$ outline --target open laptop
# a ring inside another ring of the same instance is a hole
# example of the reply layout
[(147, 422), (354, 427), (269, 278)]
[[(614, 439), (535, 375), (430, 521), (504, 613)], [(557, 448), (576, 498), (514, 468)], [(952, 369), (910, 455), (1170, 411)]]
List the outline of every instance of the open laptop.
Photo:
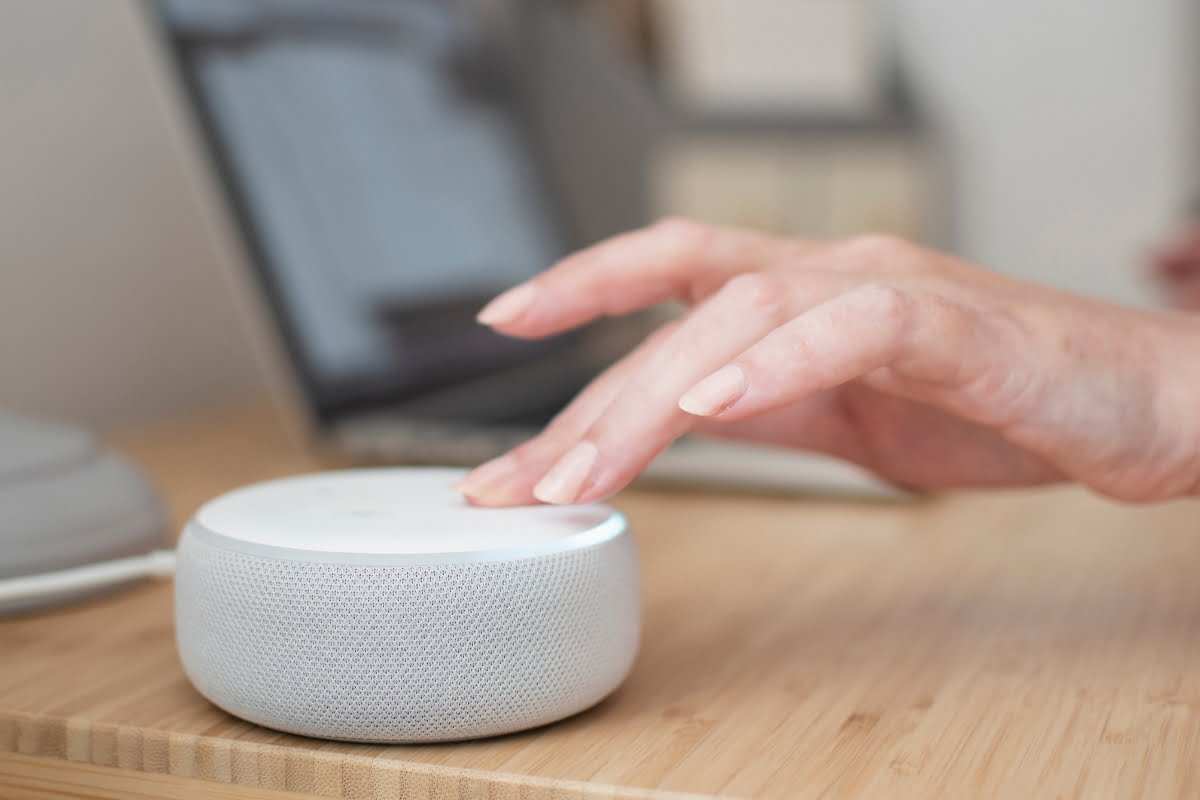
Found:
[[(643, 175), (663, 120), (629, 64), (611, 56), (567, 4), (551, 2), (484, 3), (416, 0), (161, 0), (155, 7), (207, 179), (214, 221), (254, 302), (246, 304), (297, 423), (324, 441), (366, 461), (473, 465), (530, 436), (598, 372), (637, 342), (656, 322), (654, 313), (605, 322), (544, 342), (512, 341), (476, 324), (473, 316), (488, 298), (536, 273), (572, 249), (646, 220)], [(650, 480), (732, 488), (892, 496), (896, 491), (842, 462), (762, 447), (691, 439), (671, 447), (645, 474)]]

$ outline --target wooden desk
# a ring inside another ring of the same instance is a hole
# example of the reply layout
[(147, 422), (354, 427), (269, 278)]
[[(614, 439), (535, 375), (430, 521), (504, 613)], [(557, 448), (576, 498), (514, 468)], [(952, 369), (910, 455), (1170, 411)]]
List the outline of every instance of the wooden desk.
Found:
[[(775, 797), (856, 796), (1175, 797), (1200, 795), (1200, 502), (1121, 508), (1068, 489), (1003, 495), (961, 495), (910, 505), (868, 505), (632, 491), (619, 498), (638, 535), (645, 565), (645, 639), (629, 683), (599, 707), (558, 725), (493, 740), (454, 745), (379, 747), (329, 743), (276, 733), (228, 717), (195, 694), (181, 673), (172, 643), (169, 584), (148, 585), (74, 609), (0, 623), (0, 797), (46, 796), (283, 797), (283, 791), (333, 797), (545, 798), (658, 797), (674, 792)], [(269, 412), (245, 408), (134, 433), (120, 443), (155, 474), (180, 522), (203, 500), (238, 484), (318, 466), (287, 441)]]

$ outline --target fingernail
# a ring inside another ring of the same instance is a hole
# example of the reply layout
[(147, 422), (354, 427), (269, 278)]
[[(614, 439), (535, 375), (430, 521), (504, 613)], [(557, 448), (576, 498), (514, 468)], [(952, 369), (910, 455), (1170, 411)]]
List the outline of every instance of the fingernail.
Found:
[(506, 454), (491, 460), (481, 465), (470, 472), (453, 487), (463, 495), (476, 496), (504, 479), (514, 471), (517, 466), (516, 459)]
[(681, 397), (678, 403), (679, 408), (687, 413), (699, 416), (713, 416), (726, 409), (744, 394), (748, 387), (747, 374), (737, 365), (728, 365), (713, 373), (699, 382)]
[(546, 474), (534, 487), (533, 494), (540, 501), (553, 504), (569, 504), (575, 502), (581, 493), (584, 484), (590, 475), (597, 459), (598, 451), (595, 445), (590, 442), (581, 442), (568, 451)]
[(532, 283), (525, 283), (512, 288), (499, 295), (486, 305), (477, 315), (477, 321), (485, 325), (491, 326), (508, 323), (515, 320), (524, 314), (533, 304), (537, 290)]

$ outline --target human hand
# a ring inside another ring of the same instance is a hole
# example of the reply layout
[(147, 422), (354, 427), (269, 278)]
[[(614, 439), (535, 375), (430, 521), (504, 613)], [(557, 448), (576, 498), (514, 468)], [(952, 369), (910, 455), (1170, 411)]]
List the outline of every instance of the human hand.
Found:
[(685, 317), (662, 328), (582, 391), (538, 436), (470, 473), (459, 486), (471, 502), (482, 505), (588, 502), (607, 497), (626, 485), (671, 441), (690, 431), (771, 442), (848, 459), (899, 485), (922, 489), (1025, 485), (1072, 479), (1119, 499), (1150, 500), (1195, 492), (1200, 478), (1198, 324), (1186, 315), (1139, 311), (1019, 282), (899, 240), (877, 235), (830, 243), (803, 242), (673, 220), (594, 245), (496, 299), (481, 312), (480, 321), (509, 336), (538, 338), (566, 331), (603, 315), (623, 314), (676, 298), (692, 306)]

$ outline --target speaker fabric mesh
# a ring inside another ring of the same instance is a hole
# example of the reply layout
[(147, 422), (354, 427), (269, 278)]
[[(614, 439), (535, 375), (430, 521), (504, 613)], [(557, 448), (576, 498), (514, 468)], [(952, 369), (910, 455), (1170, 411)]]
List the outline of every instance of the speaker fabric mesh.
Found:
[(638, 644), (640, 607), (635, 546), (628, 532), (586, 547), (530, 557), (475, 562), (370, 564), (284, 558), (223, 547), (220, 538), (189, 527), (180, 541), (176, 586), (176, 638), (185, 670), (196, 688), (216, 705), (255, 723), (302, 735), (354, 741), (395, 742), (445, 741), (496, 735), (545, 724), (589, 708), (615, 689), (630, 670)]

